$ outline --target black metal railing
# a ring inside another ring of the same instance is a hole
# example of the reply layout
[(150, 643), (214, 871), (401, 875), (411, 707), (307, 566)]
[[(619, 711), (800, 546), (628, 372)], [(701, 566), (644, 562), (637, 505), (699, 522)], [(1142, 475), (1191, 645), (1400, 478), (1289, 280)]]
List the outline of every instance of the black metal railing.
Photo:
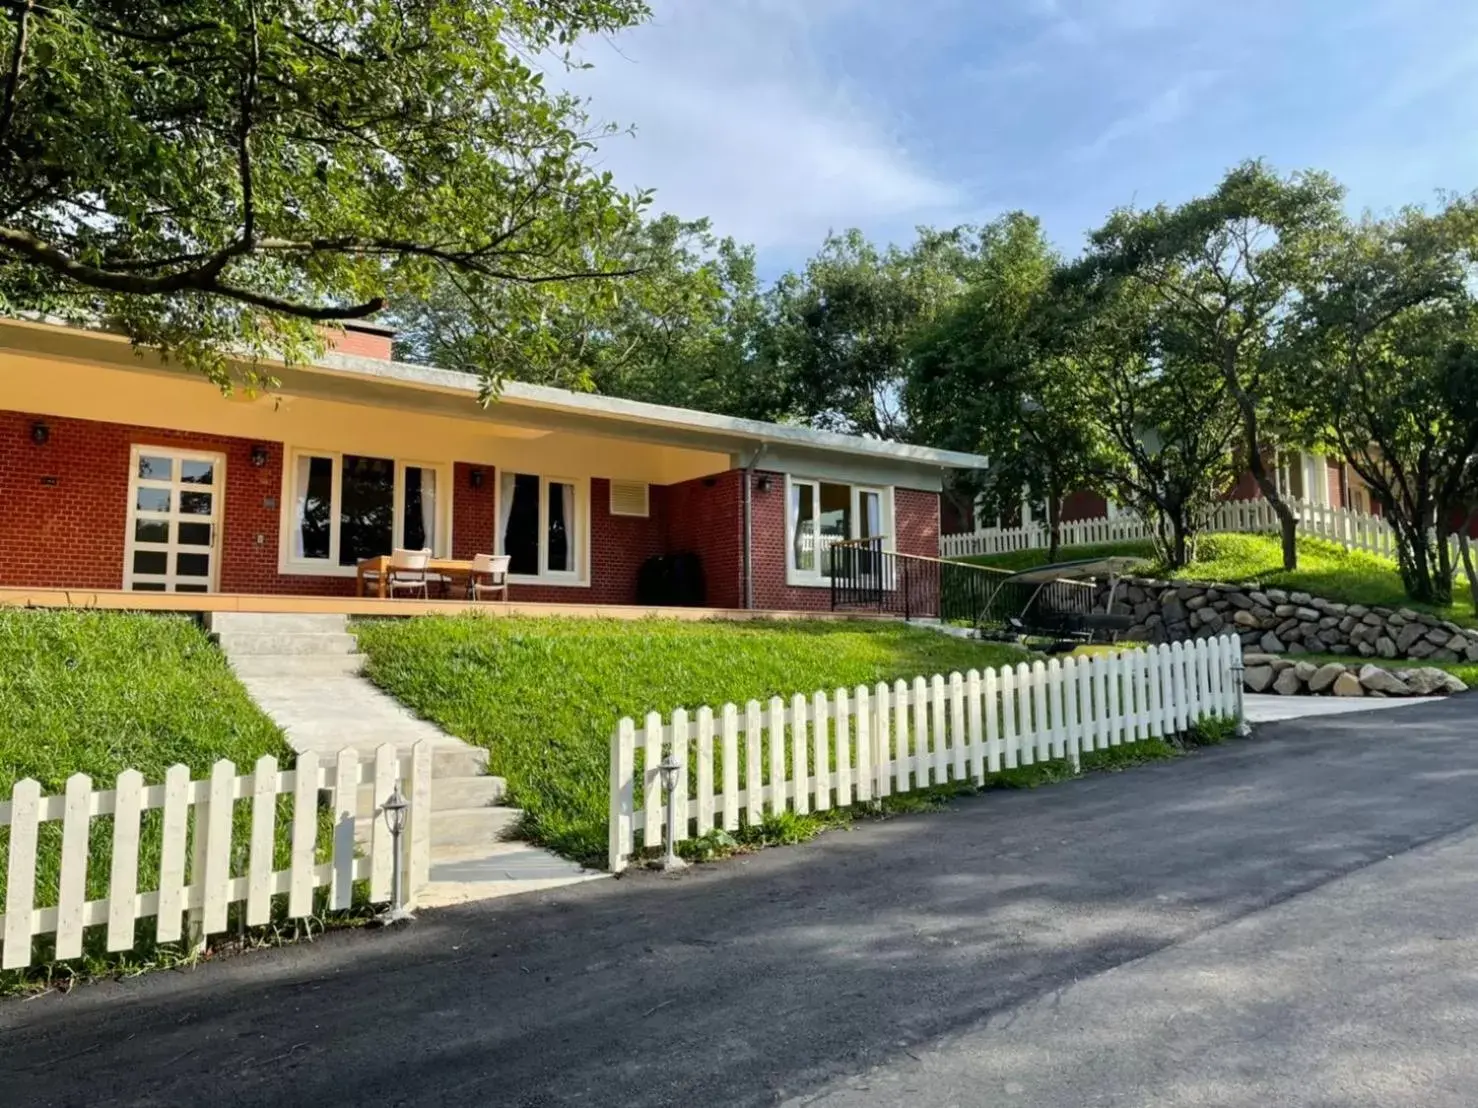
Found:
[(984, 630), (1040, 634), (1074, 635), (1083, 629), (1083, 617), (1092, 613), (1095, 594), (1094, 586), (1088, 582), (1057, 579), (1043, 581), (1009, 578), (997, 582), (987, 602), (973, 621)]
[(824, 554), (830, 575), (832, 610), (871, 611), (911, 618), (931, 618), (968, 623), (986, 630), (1050, 634), (1075, 634), (1083, 628), (1083, 617), (1092, 613), (1095, 593), (1092, 583), (1065, 579), (1035, 580), (1019, 578), (1006, 571), (965, 563), (887, 551), (885, 537), (836, 542)]
[(825, 554), (828, 564), (833, 610), (871, 611), (901, 616), (906, 619), (931, 618), (974, 623), (987, 607), (994, 587), (1006, 576), (1003, 572), (969, 564), (887, 551), (885, 537), (837, 542)]

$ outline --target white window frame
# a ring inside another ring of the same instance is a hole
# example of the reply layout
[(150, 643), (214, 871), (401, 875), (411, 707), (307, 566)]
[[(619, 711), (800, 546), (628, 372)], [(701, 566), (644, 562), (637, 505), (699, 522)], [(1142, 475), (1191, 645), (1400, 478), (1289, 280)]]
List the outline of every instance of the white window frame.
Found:
[[(793, 587), (830, 587), (831, 577), (822, 574), (819, 538), (819, 488), (821, 484), (844, 485), (850, 489), (850, 539), (857, 539), (861, 520), (860, 503), (861, 495), (867, 493), (878, 494), (881, 511), (880, 525), (884, 536), (884, 552), (894, 552), (896, 543), (894, 532), (894, 488), (829, 479), (802, 477), (786, 475), (784, 494), (786, 584)], [(795, 550), (796, 530), (791, 507), (794, 498), (793, 489), (801, 484), (812, 487), (816, 514), (813, 524), (816, 532), (816, 548), (815, 569), (807, 571), (798, 570), (795, 564)]]
[[(394, 462), (392, 546), (398, 546), (404, 522), (405, 470), (410, 466), (436, 472), (436, 538), (433, 544), (433, 557), (447, 557), (452, 548), (451, 512), (453, 467), (451, 462), (436, 462), (397, 457), (370, 449), (347, 451), (326, 450), (307, 447), (292, 447), (285, 451), (280, 518), (279, 572), (285, 575), (352, 577), (357, 576), (357, 566), (339, 566), (340, 541), (339, 524), (341, 511), (342, 461), (346, 453), (361, 457), (386, 458)], [(331, 521), (329, 556), (325, 559), (298, 558), (293, 556), (297, 491), (295, 485), (299, 459), (304, 457), (330, 459), (332, 464), (330, 517)]]
[[(539, 481), (539, 522), (538, 527), (540, 572), (536, 574), (508, 574), (509, 583), (584, 588), (590, 585), (591, 544), (590, 479), (534, 472), (509, 466), (495, 473), (495, 554), (504, 554), (503, 499), (504, 477), (511, 475), (537, 477)], [(575, 513), (576, 535), (574, 572), (548, 571), (548, 497), (550, 484), (569, 484), (575, 488)]]

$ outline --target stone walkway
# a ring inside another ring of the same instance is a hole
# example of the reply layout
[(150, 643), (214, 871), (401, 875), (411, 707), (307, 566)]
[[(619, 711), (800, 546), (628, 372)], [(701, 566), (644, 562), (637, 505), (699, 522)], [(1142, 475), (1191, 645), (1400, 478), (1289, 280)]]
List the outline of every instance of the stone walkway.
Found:
[[(502, 804), (506, 783), (500, 778), (486, 775), (487, 751), (449, 735), (414, 714), (359, 675), (364, 660), (343, 616), (251, 613), (213, 613), (209, 627), (248, 693), (284, 732), (290, 746), (298, 753), (312, 751), (329, 758), (348, 746), (366, 756), (387, 742), (403, 752), (424, 740), (433, 745), (431, 882), (416, 900), (425, 907), (533, 892), (604, 876), (527, 843), (507, 840), (522, 812)], [(368, 810), (374, 800), (361, 798), (360, 810)]]

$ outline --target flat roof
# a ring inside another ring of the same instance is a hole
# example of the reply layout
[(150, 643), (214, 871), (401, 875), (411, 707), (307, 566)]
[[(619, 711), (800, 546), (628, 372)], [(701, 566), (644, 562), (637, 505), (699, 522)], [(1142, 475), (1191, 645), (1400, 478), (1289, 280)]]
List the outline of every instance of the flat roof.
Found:
[[(507, 380), (481, 411), (497, 421), (546, 430), (571, 429), (739, 454), (752, 453), (761, 446), (868, 457), (911, 466), (956, 469), (986, 469), (989, 460), (979, 455), (880, 440), (799, 426), (745, 419), (670, 406)], [(304, 392), (382, 404), (411, 393), (424, 398), (422, 405), (445, 414), (461, 414), (463, 399), (479, 404), (483, 380), (481, 375), (334, 351), (311, 363), (284, 365), (276, 373), (286, 394)], [(13, 317), (0, 318), (0, 327), (21, 332), (16, 349), (55, 348), (56, 343), (75, 340), (109, 343), (115, 350), (98, 356), (111, 365), (144, 370), (171, 369), (156, 363), (152, 365), (118, 349), (127, 337), (52, 319)], [(47, 331), (56, 337), (51, 342), (41, 337)]]
[[(652, 428), (708, 434), (727, 441), (784, 445), (822, 451), (866, 455), (922, 465), (963, 469), (986, 468), (988, 461), (984, 456), (886, 441), (799, 426), (746, 419), (592, 393), (581, 393), (553, 387), (506, 380), (488, 411), (495, 406), (572, 415)], [(475, 399), (482, 390), (480, 375), (388, 360), (332, 352), (313, 364), (299, 367), (311, 373), (338, 374), (391, 382), (410, 388), (464, 393)]]

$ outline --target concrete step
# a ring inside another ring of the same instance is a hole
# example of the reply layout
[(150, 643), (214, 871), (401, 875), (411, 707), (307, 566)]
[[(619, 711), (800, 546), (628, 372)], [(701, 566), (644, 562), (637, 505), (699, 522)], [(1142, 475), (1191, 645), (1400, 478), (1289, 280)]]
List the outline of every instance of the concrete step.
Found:
[(236, 654), (229, 661), (239, 677), (320, 677), (357, 675), (365, 664), (366, 656), (356, 653), (344, 654), (300, 655), (264, 654)]
[[(431, 842), (433, 862), (444, 856), (465, 856), (470, 848), (489, 848), (505, 840), (522, 816), (522, 810), (508, 807), (478, 807), (437, 811), (433, 807), (431, 825)], [(365, 813), (355, 820), (355, 841), (368, 842), (376, 816)]]
[(212, 635), (223, 650), (230, 656), (253, 655), (351, 655), (357, 648), (356, 637), (346, 632), (313, 632), (291, 633), (263, 632), (234, 632), (217, 632)]
[[(478, 778), (485, 773), (488, 760), (488, 750), (477, 747), (450, 747), (433, 751), (433, 796), (437, 779), (473, 779)], [(487, 780), (502, 782), (503, 778), (487, 778)]]
[[(312, 750), (318, 753), (322, 765), (325, 759), (335, 758), (339, 750), (348, 748), (358, 750), (363, 758), (371, 758), (380, 745), (387, 743), (396, 748), (402, 758), (410, 758), (411, 746), (394, 738), (372, 736), (366, 740), (357, 734), (345, 733), (339, 737), (317, 741), (306, 741), (288, 730), (288, 744), (298, 751)], [(488, 754), (486, 750), (449, 743), (443, 746), (434, 747), (432, 753), (432, 780), (476, 778), (485, 772)]]
[(522, 816), (522, 809), (507, 807), (474, 807), (469, 808), (442, 810), (433, 809), (431, 823), (431, 839), (434, 859), (437, 847), (444, 847), (478, 844), (492, 844), (502, 841), (517, 825)]
[[(502, 777), (483, 776), (438, 778), (433, 773), (432, 792), (432, 811), (445, 810), (472, 809), (497, 806), (501, 803), (507, 793), (506, 782)], [(367, 811), (385, 799), (375, 797), (372, 784), (360, 787), (358, 811)]]
[(208, 631), (220, 633), (273, 633), (282, 634), (305, 633), (342, 633), (346, 631), (347, 618), (344, 614), (324, 613), (211, 612), (205, 614), (205, 626)]
[(541, 849), (522, 842), (502, 842), (492, 846), (473, 849), (446, 848), (440, 851), (434, 849), (430, 883), (417, 898), (418, 906), (433, 907), (547, 890), (610, 876), (600, 871), (590, 871)]

